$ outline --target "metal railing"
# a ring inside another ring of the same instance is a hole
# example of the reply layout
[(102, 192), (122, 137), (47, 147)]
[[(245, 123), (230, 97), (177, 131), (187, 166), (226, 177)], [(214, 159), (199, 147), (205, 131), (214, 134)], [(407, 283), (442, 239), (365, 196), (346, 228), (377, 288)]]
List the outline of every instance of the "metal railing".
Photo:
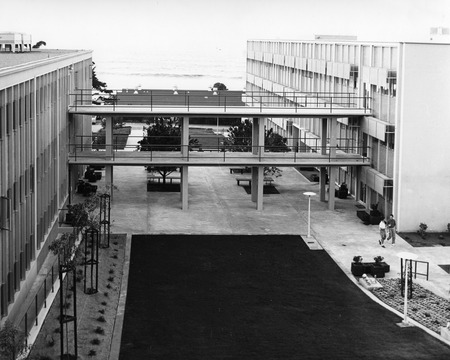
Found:
[(46, 274), (43, 282), (40, 286), (29, 305), (24, 315), (20, 321), (18, 325), (20, 329), (24, 332), (26, 344), (27, 346), (27, 339), (28, 335), (33, 327), (39, 325), (39, 314), (42, 308), (47, 308), (47, 298), (50, 293), (55, 291), (55, 283), (58, 278), (58, 260), (57, 257), (51, 267)]
[[(417, 278), (417, 275), (425, 276), (427, 281), (428, 281), (429, 275), (429, 262), (416, 260), (413, 260), (414, 264), (414, 270), (413, 275), (414, 273), (414, 278)], [(426, 272), (424, 273), (420, 273), (417, 271), (418, 263), (421, 264), (425, 264), (426, 266)]]
[[(83, 142), (83, 135), (81, 141), (77, 143), (68, 145), (70, 149), (69, 158), (76, 160), (90, 158), (94, 159), (103, 158), (114, 161), (125, 152), (136, 152), (135, 158), (146, 159), (151, 162), (159, 159), (178, 158), (185, 161), (190, 161), (192, 158), (199, 159), (195, 154), (202, 153), (201, 158), (206, 160), (209, 159), (220, 159), (225, 162), (228, 160), (234, 160), (238, 157), (243, 160), (246, 159), (253, 161), (263, 162), (267, 160), (279, 160), (297, 162), (305, 160), (326, 160), (330, 162), (338, 160), (345, 160), (345, 155), (352, 155), (355, 157), (347, 160), (353, 160), (365, 162), (371, 161), (367, 156), (360, 155), (360, 151), (367, 148), (352, 145), (348, 146), (325, 147), (317, 145), (312, 147), (307, 145), (283, 146), (257, 146), (248, 144), (236, 145), (231, 145), (222, 139), (218, 145), (207, 145), (195, 144), (183, 145), (175, 144), (169, 145), (163, 144), (125, 145), (119, 149), (117, 143), (109, 144), (99, 144)], [(332, 156), (333, 150), (335, 150), (337, 156)], [(323, 148), (325, 154), (321, 153)]]
[[(285, 109), (290, 108), (297, 112), (302, 108), (313, 109), (329, 109), (331, 114), (335, 109), (354, 109), (370, 113), (371, 98), (367, 96), (358, 96), (352, 93), (318, 92), (285, 92), (281, 95), (260, 91), (209, 91), (134, 90), (118, 90), (100, 97), (100, 99), (93, 102), (99, 105), (103, 104), (112, 106), (113, 111), (124, 106), (129, 106), (147, 108), (151, 110), (163, 108), (183, 108), (187, 110), (202, 108), (222, 108), (226, 113), (226, 109), (246, 108), (250, 107), (258, 108), (261, 113), (264, 109)], [(72, 107), (76, 109), (80, 106), (92, 105), (92, 89), (80, 89), (72, 95)]]

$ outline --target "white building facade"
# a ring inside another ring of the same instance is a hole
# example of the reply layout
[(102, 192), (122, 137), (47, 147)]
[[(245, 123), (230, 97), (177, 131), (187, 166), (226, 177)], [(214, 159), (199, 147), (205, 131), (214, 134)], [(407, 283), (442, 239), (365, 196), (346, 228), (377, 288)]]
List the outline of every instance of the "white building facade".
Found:
[[(447, 104), (450, 97), (450, 45), (434, 43), (372, 43), (331, 39), (308, 41), (268, 41), (254, 40), (248, 41), (246, 91), (260, 91), (286, 98), (286, 93), (300, 95), (304, 93), (317, 93), (318, 97), (325, 99), (329, 96), (351, 94), (370, 97), (371, 115), (355, 118), (339, 118), (338, 146), (356, 149), (359, 154), (367, 154), (371, 161), (371, 167), (340, 167), (337, 176), (337, 183), (346, 182), (354, 198), (368, 209), (374, 204), (378, 204), (378, 209), (386, 216), (393, 213), (397, 220), (398, 231), (416, 231), (422, 222), (428, 225), (430, 231), (445, 231), (450, 220), (450, 160), (445, 159), (450, 150), (450, 143), (447, 138), (450, 133), (450, 108)], [(272, 127), (288, 139), (288, 144), (313, 146), (320, 142), (322, 130), (320, 119), (305, 118), (301, 119), (269, 119), (267, 127)]]
[[(60, 233), (61, 211), (68, 202), (71, 184), (74, 184), (79, 176), (76, 169), (69, 171), (68, 156), (70, 139), (77, 134), (91, 134), (90, 116), (85, 118), (79, 116), (78, 121), (69, 121), (68, 107), (74, 100), (72, 95), (76, 88), (92, 88), (92, 51), (44, 50), (39, 49), (20, 53), (4, 52), (0, 53), (0, 326), (7, 318), (16, 323), (23, 323), (24, 319), (19, 319), (27, 309), (23, 309), (27, 295), (33, 291), (32, 287), (48, 255), (48, 245)], [(33, 322), (34, 304), (30, 308), (27, 327)], [(41, 307), (43, 299), (43, 290), (39, 290), (36, 297)], [(49, 291), (50, 283), (44, 291)]]

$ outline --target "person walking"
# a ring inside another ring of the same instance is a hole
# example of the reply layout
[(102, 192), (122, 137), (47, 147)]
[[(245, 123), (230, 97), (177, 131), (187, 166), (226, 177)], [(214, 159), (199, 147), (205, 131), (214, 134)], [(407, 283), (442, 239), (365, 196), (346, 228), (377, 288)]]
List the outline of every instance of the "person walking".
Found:
[(389, 234), (387, 238), (387, 240), (388, 242), (391, 238), (392, 240), (391, 246), (395, 246), (396, 230), (396, 222), (393, 214), (391, 214), (387, 222), (387, 226)]
[(383, 218), (379, 224), (379, 228), (380, 236), (379, 244), (384, 248), (384, 242), (386, 238), (386, 222)]

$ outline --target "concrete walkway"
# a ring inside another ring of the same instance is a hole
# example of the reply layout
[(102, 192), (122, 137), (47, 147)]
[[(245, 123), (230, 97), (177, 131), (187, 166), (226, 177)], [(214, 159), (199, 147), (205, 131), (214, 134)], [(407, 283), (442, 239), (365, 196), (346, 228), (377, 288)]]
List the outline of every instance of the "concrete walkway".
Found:
[[(146, 179), (147, 173), (143, 167), (114, 167), (114, 184), (119, 189), (114, 192), (111, 216), (114, 220), (112, 231), (118, 233), (177, 234), (300, 234), (305, 238), (307, 233), (308, 199), (302, 192), (311, 191), (319, 193), (319, 184), (310, 182), (293, 168), (283, 168), (283, 175), (275, 180), (275, 185), (280, 194), (264, 195), (264, 211), (256, 211), (256, 205), (241, 186), (236, 186), (235, 175), (229, 174), (229, 167), (191, 167), (189, 171), (189, 211), (182, 211), (180, 193), (170, 192), (146, 192)], [(319, 195), (311, 198), (311, 234), (345, 272), (350, 273), (350, 265), (355, 255), (360, 255), (368, 262), (373, 261), (373, 256), (382, 255), (391, 266), (391, 270), (387, 277), (400, 277), (400, 261), (396, 254), (405, 251), (416, 253), (419, 260), (430, 262), (430, 274), (429, 281), (417, 279), (420, 284), (446, 299), (449, 299), (450, 275), (437, 265), (450, 264), (450, 247), (426, 247), (414, 248), (397, 235), (395, 248), (388, 244), (385, 249), (379, 246), (378, 226), (366, 226), (356, 217), (357, 203), (354, 199), (336, 199), (336, 211), (327, 210), (327, 203), (319, 202)], [(418, 268), (418, 272), (424, 272), (425, 268)]]

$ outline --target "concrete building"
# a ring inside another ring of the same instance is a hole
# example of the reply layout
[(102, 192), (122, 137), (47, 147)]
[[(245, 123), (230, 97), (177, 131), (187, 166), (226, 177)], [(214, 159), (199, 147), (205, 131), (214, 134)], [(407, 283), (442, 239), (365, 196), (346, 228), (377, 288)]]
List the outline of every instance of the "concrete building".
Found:
[[(291, 101), (301, 106), (299, 100), (303, 94), (316, 94), (319, 106), (334, 96), (370, 96), (371, 115), (338, 119), (339, 125), (337, 147), (368, 156), (371, 162), (371, 167), (340, 167), (337, 176), (337, 183), (346, 182), (357, 201), (370, 210), (371, 204), (378, 204), (378, 208), (384, 215), (395, 214), (399, 231), (416, 231), (421, 222), (426, 223), (431, 231), (442, 231), (448, 228), (450, 209), (450, 163), (445, 155), (450, 151), (448, 137), (450, 130), (450, 108), (448, 104), (450, 93), (450, 45), (437, 43), (371, 43), (321, 37), (312, 41), (270, 41), (248, 40), (246, 92), (261, 92), (279, 96), (281, 102)], [(322, 141), (323, 127), (319, 118), (270, 118), (267, 125), (287, 137), (290, 145), (301, 145), (313, 147)]]
[[(70, 121), (67, 110), (73, 99), (71, 95), (78, 88), (90, 88), (92, 81), (92, 58), (91, 51), (29, 49), (21, 48), (21, 53), (13, 53), (17, 47), (2, 44), (0, 55), (0, 269), (0, 313), (1, 325), (8, 318), (13, 321), (20, 322), (17, 318), (21, 307), (47, 257), (49, 244), (59, 233), (60, 210), (66, 206), (69, 196), (69, 177), (78, 178), (77, 167), (72, 167), (70, 173), (68, 163), (68, 146), (70, 138), (78, 135), (91, 133), (90, 117), (76, 116), (77, 121)], [(9, 34), (0, 34), (0, 39), (13, 39), (22, 38), (21, 34)]]

